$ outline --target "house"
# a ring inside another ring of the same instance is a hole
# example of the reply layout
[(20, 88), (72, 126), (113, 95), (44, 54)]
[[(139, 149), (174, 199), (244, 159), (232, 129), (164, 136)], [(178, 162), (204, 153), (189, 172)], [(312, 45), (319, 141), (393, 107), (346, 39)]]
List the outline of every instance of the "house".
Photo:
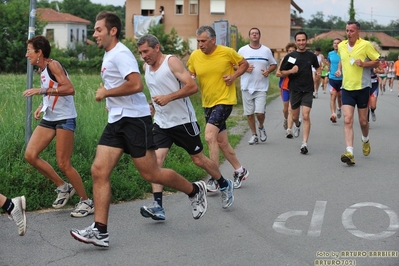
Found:
[[(387, 56), (389, 52), (395, 51), (399, 51), (399, 40), (396, 39), (382, 32), (362, 31), (360, 31), (360, 37), (364, 39), (367, 37), (370, 38), (372, 35), (382, 43), (380, 44), (381, 50), (379, 51), (382, 56)], [(343, 30), (334, 30), (327, 32), (317, 35), (313, 38), (309, 39), (308, 43), (310, 44), (319, 39), (330, 39), (339, 38), (343, 40), (346, 39), (346, 32)]]
[(223, 21), (227, 21), (229, 25), (235, 25), (238, 31), (244, 38), (248, 38), (249, 29), (253, 27), (258, 27), (262, 34), (261, 42), (278, 53), (276, 57), (277, 58), (288, 42), (292, 41), (292, 35), (301, 28), (301, 19), (291, 19), (291, 8), (293, 7), (295, 12), (303, 13), (303, 10), (292, 0), (248, 0), (244, 1), (240, 0), (126, 0), (126, 25), (125, 34), (126, 38), (134, 38), (134, 26), (133, 24), (135, 15), (148, 16), (157, 16), (161, 15), (161, 7), (163, 7), (163, 17), (162, 21), (165, 27), (165, 32), (170, 32), (173, 27), (177, 30), (179, 36), (189, 43), (191, 50), (197, 49), (197, 43), (195, 33), (198, 27), (205, 25), (213, 25), (214, 22)]
[(42, 34), (48, 38), (50, 42), (54, 42), (57, 47), (61, 49), (65, 49), (69, 47), (75, 47), (75, 43), (85, 43), (87, 39), (87, 26), (91, 23), (89, 20), (83, 19), (73, 15), (66, 13), (58, 12), (50, 8), (37, 8), (37, 14), (38, 20), (42, 21), (47, 22)]

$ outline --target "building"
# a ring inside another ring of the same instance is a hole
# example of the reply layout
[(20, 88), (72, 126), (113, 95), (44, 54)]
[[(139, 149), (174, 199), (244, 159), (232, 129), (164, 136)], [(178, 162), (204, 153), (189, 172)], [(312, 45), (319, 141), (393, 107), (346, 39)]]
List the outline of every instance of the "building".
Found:
[(213, 22), (223, 20), (228, 21), (229, 25), (235, 25), (240, 33), (244, 38), (248, 38), (248, 30), (253, 27), (258, 27), (262, 34), (261, 42), (276, 52), (275, 57), (279, 59), (280, 52), (282, 52), (287, 43), (291, 41), (295, 32), (301, 29), (302, 19), (292, 18), (291, 12), (291, 8), (294, 7), (294, 14), (303, 12), (301, 8), (292, 0), (248, 0), (244, 1), (240, 0), (126, 0), (126, 25), (125, 34), (126, 38), (134, 38), (134, 26), (133, 24), (135, 15), (150, 16), (157, 16), (161, 15), (161, 6), (164, 12), (163, 21), (166, 32), (170, 32), (173, 27), (177, 30), (179, 36), (188, 42), (192, 50), (196, 49), (197, 45), (195, 33), (198, 27), (204, 25), (213, 25)]
[(89, 20), (83, 19), (73, 15), (66, 13), (58, 12), (50, 8), (37, 8), (37, 17), (39, 21), (47, 22), (42, 34), (52, 42), (60, 49), (65, 49), (69, 47), (75, 47), (75, 43), (85, 43), (87, 39), (87, 26), (91, 23)]
[[(371, 32), (361, 31), (360, 33), (360, 37), (364, 39), (370, 38), (372, 35), (380, 41), (380, 45), (381, 50), (379, 51), (382, 56), (387, 56), (389, 52), (395, 51), (393, 52), (395, 52), (399, 51), (399, 40), (396, 39), (382, 32)], [(309, 39), (308, 42), (310, 44), (319, 39), (329, 39), (340, 38), (341, 40), (345, 40), (346, 38), (346, 31), (342, 30), (333, 30), (328, 32), (327, 32), (317, 35), (313, 38)]]

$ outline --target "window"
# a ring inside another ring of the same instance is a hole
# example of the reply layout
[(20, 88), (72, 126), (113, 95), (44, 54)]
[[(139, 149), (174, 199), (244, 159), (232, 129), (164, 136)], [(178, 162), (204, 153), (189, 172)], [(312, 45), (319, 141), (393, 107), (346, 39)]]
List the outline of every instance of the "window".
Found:
[(211, 0), (210, 7), (210, 13), (212, 14), (216, 13), (217, 14), (225, 14), (225, 0)]
[(190, 14), (193, 15), (198, 15), (198, 0), (190, 0)]
[(156, 1), (154, 0), (141, 0), (141, 15), (146, 16), (153, 16), (154, 14)]
[(76, 37), (77, 35), (76, 39), (77, 37), (76, 41), (79, 42), (79, 28), (77, 28), (76, 31)]
[(54, 41), (54, 29), (46, 29), (46, 38), (50, 41)]
[(73, 42), (74, 40), (73, 29), (71, 29), (70, 32), (70, 42)]
[(85, 42), (85, 36), (86, 38), (85, 34), (85, 30), (82, 30), (82, 42)]
[(184, 0), (175, 0), (175, 6), (176, 14), (183, 14), (184, 12), (183, 13), (184, 7)]

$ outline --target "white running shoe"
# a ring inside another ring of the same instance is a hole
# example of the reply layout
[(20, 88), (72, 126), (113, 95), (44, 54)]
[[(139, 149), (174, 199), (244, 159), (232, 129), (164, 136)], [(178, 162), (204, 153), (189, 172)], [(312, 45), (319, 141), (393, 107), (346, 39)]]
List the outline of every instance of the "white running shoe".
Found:
[(109, 247), (109, 233), (100, 233), (97, 228), (94, 227), (94, 222), (93, 224), (86, 228), (82, 230), (75, 229), (71, 229), (70, 232), (71, 236), (77, 240), (84, 243), (88, 244), (92, 244), (96, 246), (105, 247)]
[(219, 185), (217, 181), (211, 177), (212, 178), (209, 178), (206, 184), (207, 190), (209, 192), (217, 192), (219, 189)]
[(258, 139), (257, 135), (252, 135), (248, 142), (250, 146), (251, 145), (256, 144), (258, 143)]
[(27, 224), (25, 212), (26, 206), (26, 200), (24, 196), (22, 196), (11, 199), (12, 203), (13, 201), (14, 206), (13, 210), (12, 210), (10, 215), (8, 216), (10, 220), (14, 221), (16, 224), (18, 228), (18, 232), (20, 236), (23, 236), (26, 232), (26, 228)]
[(264, 142), (267, 140), (267, 136), (265, 128), (263, 126), (262, 130), (260, 127), (259, 129), (260, 139), (263, 143)]
[(82, 197), (79, 202), (75, 205), (75, 209), (70, 213), (72, 217), (84, 217), (90, 214), (93, 214), (94, 212), (94, 205), (92, 199), (82, 200)]
[(62, 208), (75, 193), (76, 192), (72, 185), (68, 183), (65, 183), (65, 184), (59, 187), (55, 190), (57, 193), (57, 199), (53, 202), (52, 206), (55, 208)]
[(195, 219), (199, 219), (206, 213), (207, 209), (207, 203), (206, 194), (207, 190), (206, 185), (204, 181), (197, 181), (199, 182), (194, 182), (199, 188), (199, 192), (193, 197), (188, 197), (191, 202), (193, 218)]

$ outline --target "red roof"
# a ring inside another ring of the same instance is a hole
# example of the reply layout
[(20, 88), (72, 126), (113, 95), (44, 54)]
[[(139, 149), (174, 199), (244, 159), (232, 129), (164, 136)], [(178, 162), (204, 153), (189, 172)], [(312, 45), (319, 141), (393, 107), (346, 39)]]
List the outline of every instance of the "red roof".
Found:
[(38, 19), (41, 20), (48, 22), (59, 23), (74, 23), (88, 24), (92, 23), (88, 20), (66, 13), (58, 12), (50, 8), (38, 8), (37, 11)]
[[(380, 47), (395, 48), (399, 48), (399, 40), (396, 39), (382, 32), (362, 32), (361, 30), (360, 34), (360, 38), (364, 38), (363, 39), (367, 36), (374, 36), (379, 39), (381, 43)], [(317, 35), (313, 38), (309, 39), (308, 43), (313, 43), (313, 41), (320, 39), (330, 39), (339, 38), (343, 40), (347, 39), (346, 38), (346, 31), (342, 30), (334, 30), (327, 32)]]

